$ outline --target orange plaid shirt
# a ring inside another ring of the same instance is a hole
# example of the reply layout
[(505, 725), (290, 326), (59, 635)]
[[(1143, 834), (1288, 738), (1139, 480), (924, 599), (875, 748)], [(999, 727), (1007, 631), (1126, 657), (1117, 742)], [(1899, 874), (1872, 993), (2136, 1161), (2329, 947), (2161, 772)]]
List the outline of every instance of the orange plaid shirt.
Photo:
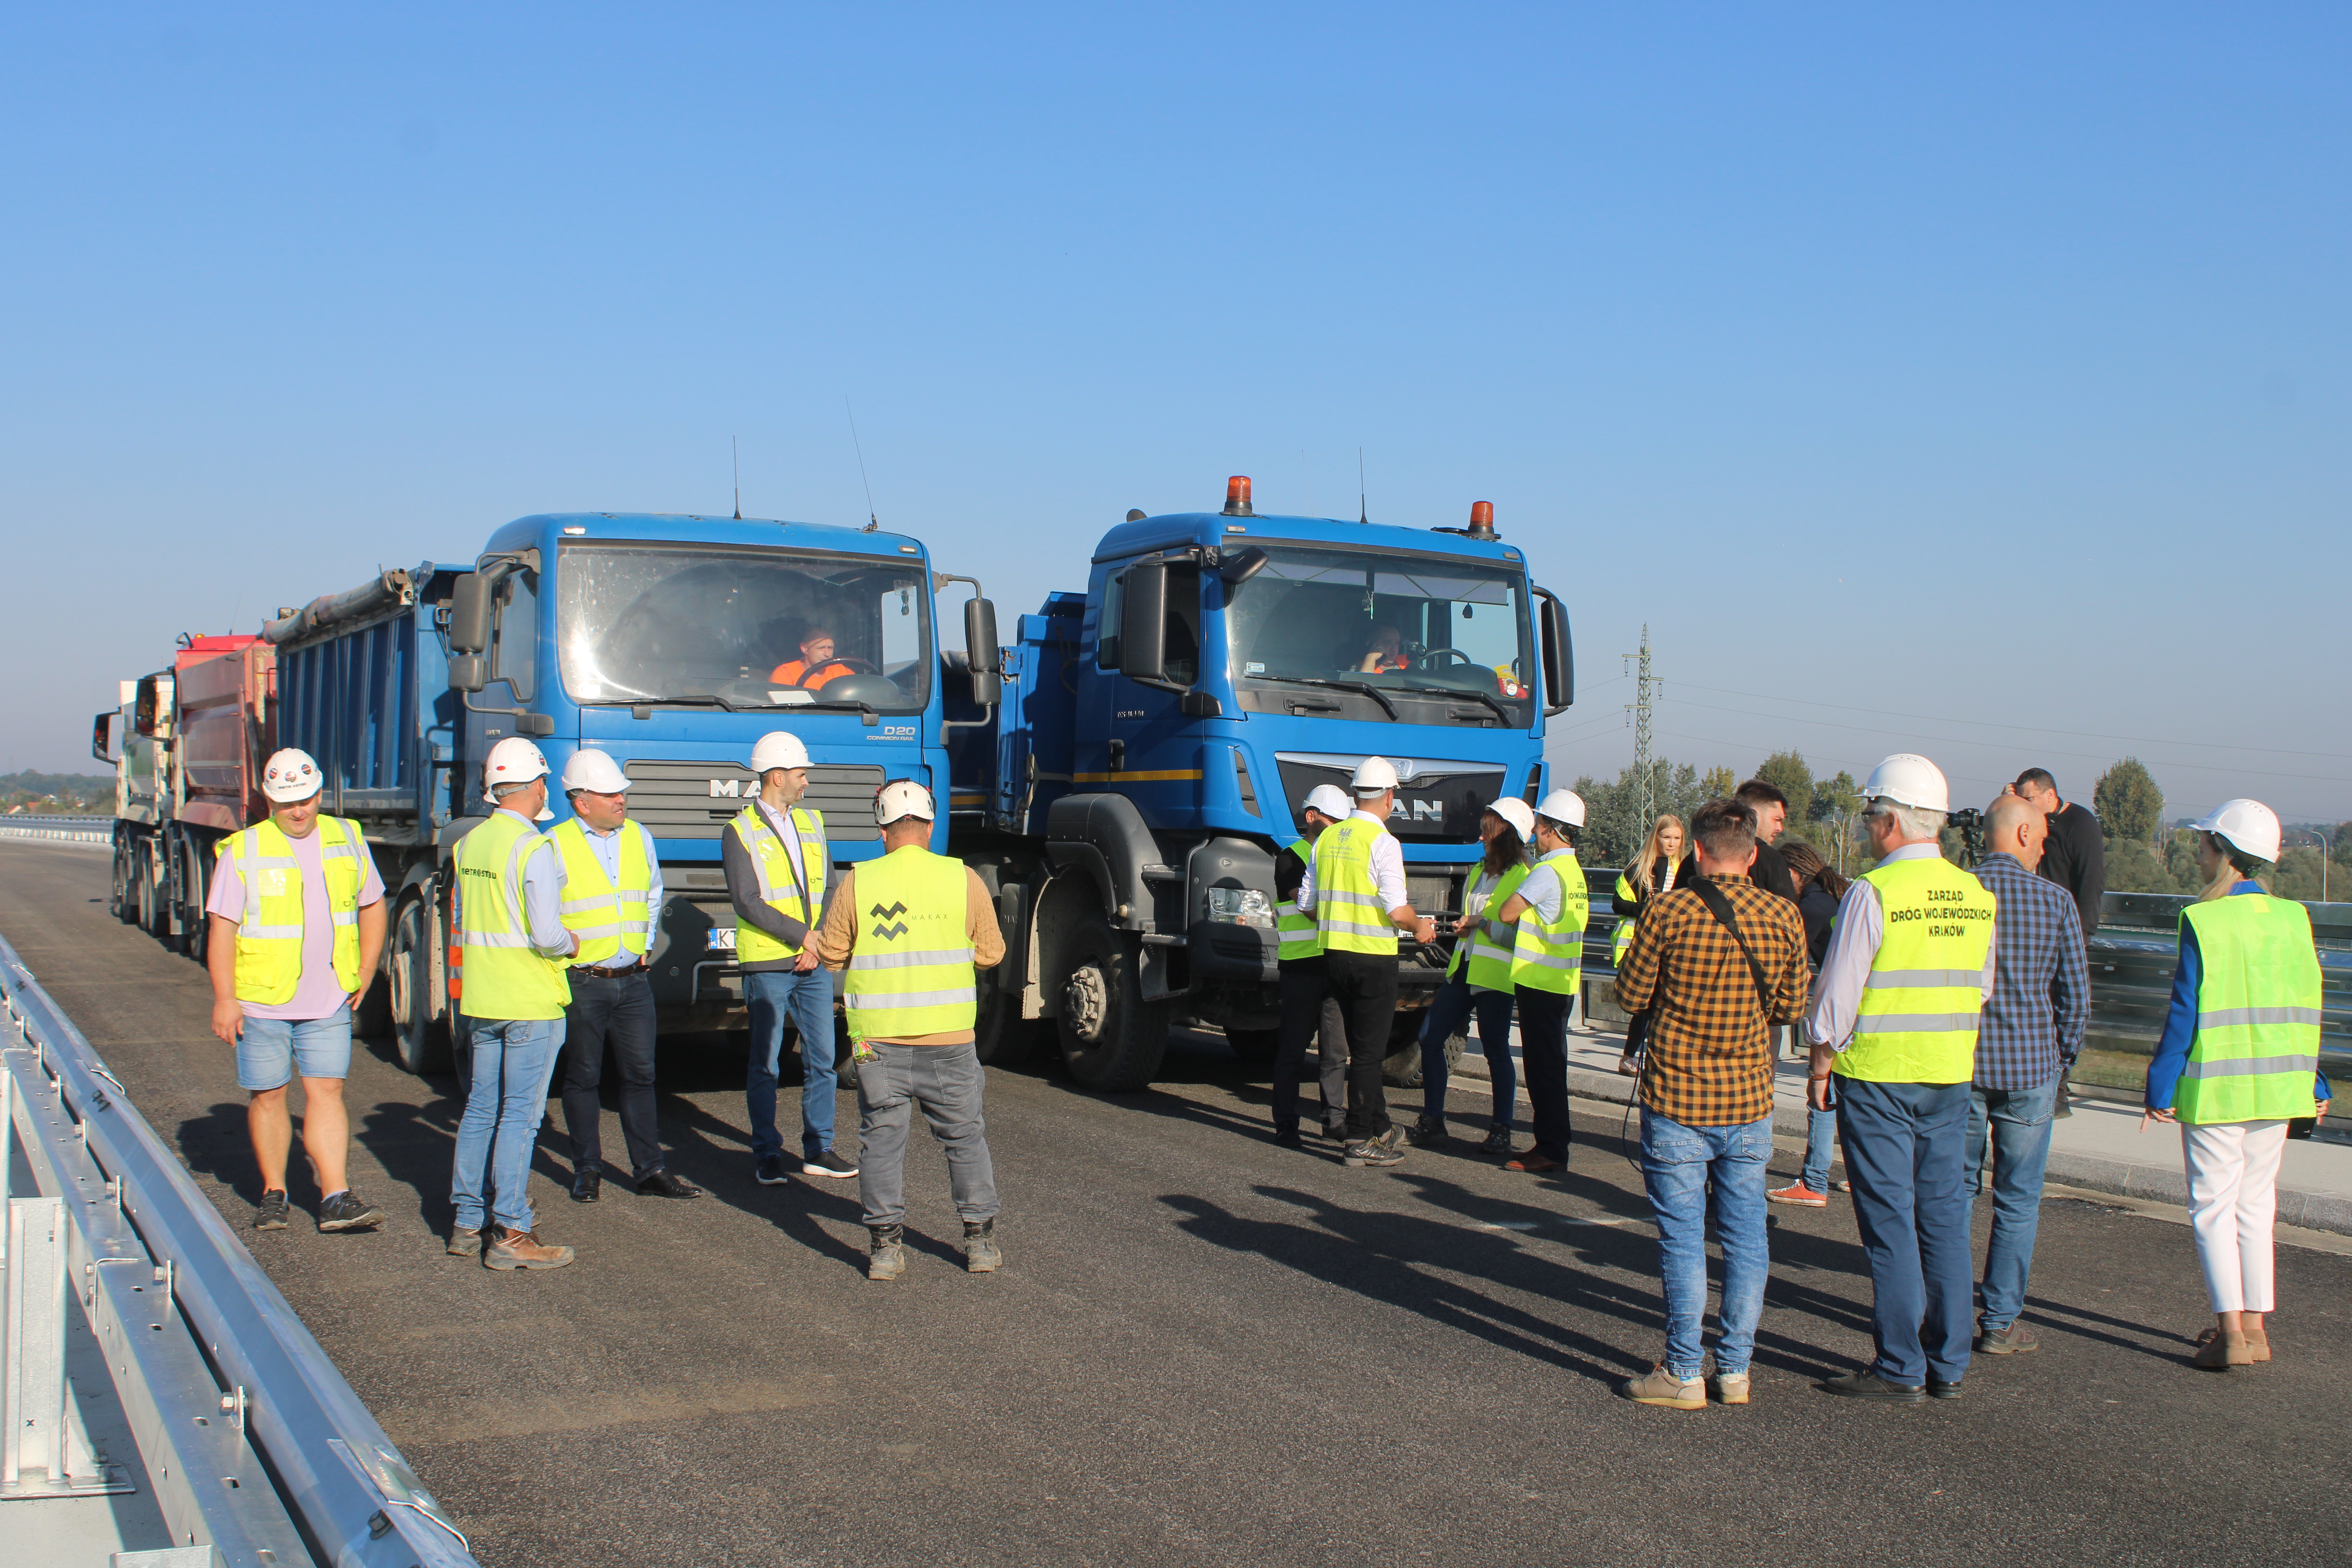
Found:
[(1709, 880), (1723, 892), (1770, 987), (1769, 1015), (1760, 1002), (1751, 970), (1730, 933), (1691, 889), (1683, 886), (1658, 898), (1643, 914), (1616, 982), (1617, 1001), (1629, 1012), (1653, 1011), (1640, 1094), (1644, 1108), (1689, 1126), (1746, 1124), (1771, 1114), (1773, 1063), (1769, 1024), (1795, 1021), (1805, 1010), (1811, 977), (1803, 927), (1795, 905), (1750, 883), (1744, 876), (1710, 876)]

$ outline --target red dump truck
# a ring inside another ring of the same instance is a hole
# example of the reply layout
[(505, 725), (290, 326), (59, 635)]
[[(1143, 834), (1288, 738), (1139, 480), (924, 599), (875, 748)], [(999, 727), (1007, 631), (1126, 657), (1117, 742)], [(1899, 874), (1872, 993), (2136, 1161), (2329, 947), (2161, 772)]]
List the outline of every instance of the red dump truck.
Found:
[(117, 770), (111, 911), (200, 961), (205, 954), (203, 902), (220, 841), (269, 811), (259, 787), (261, 769), (275, 747), (277, 682), (275, 648), (254, 636), (183, 636), (170, 668), (121, 682), (120, 707), (95, 715), (92, 754)]

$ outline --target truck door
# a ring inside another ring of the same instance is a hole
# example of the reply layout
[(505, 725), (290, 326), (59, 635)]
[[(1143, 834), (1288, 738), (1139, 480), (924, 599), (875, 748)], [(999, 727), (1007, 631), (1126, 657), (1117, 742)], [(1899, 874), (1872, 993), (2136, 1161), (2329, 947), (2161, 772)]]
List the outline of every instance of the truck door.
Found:
[(1163, 683), (1132, 679), (1120, 672), (1120, 656), (1125, 626), (1126, 576), (1134, 563), (1114, 567), (1106, 584), (1101, 633), (1097, 640), (1099, 722), (1097, 731), (1108, 742), (1092, 772), (1079, 775), (1079, 785), (1108, 786), (1132, 798), (1149, 823), (1164, 826), (1192, 813), (1201, 790), (1202, 770), (1198, 738), (1178, 707), (1182, 692), (1199, 682), (1202, 655), (1202, 573), (1194, 563), (1172, 562), (1166, 564)]

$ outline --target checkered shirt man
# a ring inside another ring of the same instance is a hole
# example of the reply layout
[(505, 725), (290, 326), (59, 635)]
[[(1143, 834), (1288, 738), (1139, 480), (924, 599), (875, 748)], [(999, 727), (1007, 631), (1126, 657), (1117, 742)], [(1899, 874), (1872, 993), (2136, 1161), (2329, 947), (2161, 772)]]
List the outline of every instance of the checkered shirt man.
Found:
[(1997, 900), (1996, 929), (1999, 955), (1992, 994), (1981, 1015), (1972, 1082), (1983, 1089), (2024, 1089), (2047, 1082), (2063, 1067), (2072, 1067), (2083, 1046), (2090, 1008), (2085, 942), (2074, 900), (2065, 888), (2039, 877), (2005, 852), (1989, 856), (1976, 869), (1977, 878)]
[(1677, 888), (1655, 900), (1639, 925), (1616, 984), (1617, 1001), (1629, 1013), (1654, 1008), (1639, 1094), (1646, 1110), (1688, 1126), (1741, 1125), (1766, 1117), (1772, 1110), (1773, 1055), (1769, 1024), (1799, 1018), (1805, 1010), (1811, 975), (1803, 928), (1794, 905), (1738, 876), (1711, 876), (1706, 879), (1723, 893), (1771, 989), (1768, 1011), (1736, 940), (1692, 888)]

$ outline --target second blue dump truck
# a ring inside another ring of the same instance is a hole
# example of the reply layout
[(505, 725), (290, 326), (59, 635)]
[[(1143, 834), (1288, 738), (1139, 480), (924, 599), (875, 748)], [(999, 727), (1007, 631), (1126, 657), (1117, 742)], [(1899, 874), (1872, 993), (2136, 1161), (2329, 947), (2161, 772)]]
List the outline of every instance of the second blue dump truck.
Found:
[[(1254, 512), (1248, 479), (1234, 477), (1221, 511), (1130, 514), (1099, 542), (1084, 592), (1053, 593), (1000, 652), (1003, 700), (988, 712), (998, 673), (949, 661), (949, 710), (971, 723), (950, 733), (950, 845), (994, 891), (1009, 952), (985, 977), (979, 1041), (984, 1059), (1005, 1064), (1029, 1053), (1050, 1027), (1076, 1081), (1103, 1090), (1139, 1088), (1156, 1077), (1171, 1026), (1218, 1027), (1245, 1058), (1272, 1057), (1278, 1021), (1274, 857), (1300, 835), (1301, 803), (1317, 784), (1345, 784), (1365, 755), (1389, 757), (1402, 780), (1390, 826), (1402, 845), (1412, 906), (1441, 917), (1460, 910), (1485, 804), (1503, 795), (1540, 798), (1544, 721), (1574, 700), (1568, 614), (1478, 502), (1466, 526), (1416, 528)], [(1418, 1028), (1447, 956), (1405, 939), (1400, 945), (1401, 997), (1388, 1068), (1393, 1082), (1419, 1081)]]

